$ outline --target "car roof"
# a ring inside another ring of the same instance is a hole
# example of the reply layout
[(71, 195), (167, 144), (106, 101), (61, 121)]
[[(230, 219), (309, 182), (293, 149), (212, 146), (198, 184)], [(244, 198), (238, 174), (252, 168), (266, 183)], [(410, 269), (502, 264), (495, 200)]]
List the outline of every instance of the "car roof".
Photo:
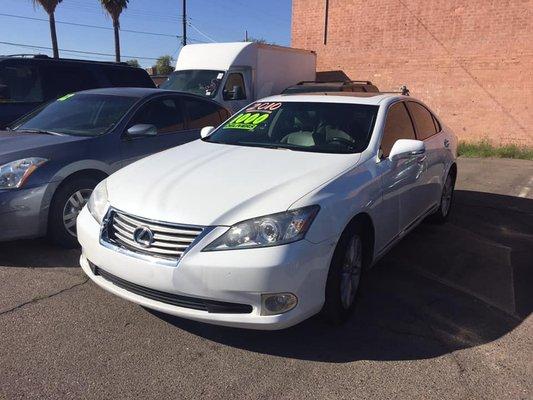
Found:
[(284, 102), (288, 101), (293, 102), (316, 102), (339, 103), (361, 104), (378, 105), (385, 100), (395, 101), (393, 99), (408, 99), (415, 100), (411, 97), (402, 95), (397, 93), (371, 92), (316, 92), (312, 93), (295, 93), (273, 96), (262, 99), (260, 101), (280, 102)]
[(199, 97), (192, 94), (176, 91), (154, 88), (132, 87), (112, 87), (108, 88), (101, 88), (86, 90), (77, 93), (88, 94), (92, 94), (111, 95), (120, 96), (141, 98), (157, 94), (167, 93), (172, 94), (176, 94), (187, 95), (195, 97)]

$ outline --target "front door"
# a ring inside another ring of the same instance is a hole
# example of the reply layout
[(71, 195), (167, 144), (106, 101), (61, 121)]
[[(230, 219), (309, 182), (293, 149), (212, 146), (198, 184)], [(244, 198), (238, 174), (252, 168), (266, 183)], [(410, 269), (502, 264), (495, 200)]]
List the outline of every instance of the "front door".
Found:
[(121, 151), (123, 160), (122, 165), (124, 166), (139, 159), (149, 155), (193, 140), (199, 138), (199, 132), (196, 130), (187, 130), (185, 114), (179, 96), (161, 96), (151, 99), (137, 110), (127, 126), (126, 130), (133, 125), (142, 124), (150, 124), (156, 126), (157, 130), (157, 135), (153, 136), (135, 137), (128, 137), (127, 132), (123, 134), (121, 145)]
[(425, 161), (424, 154), (398, 160), (392, 160), (388, 157), (395, 142), (400, 139), (416, 139), (414, 127), (403, 101), (391, 105), (387, 113), (386, 122), (381, 143), (382, 156), (379, 167), (382, 175), (382, 203), (381, 212), (384, 217), (384, 222), (381, 234), (383, 247), (388, 244), (415, 221), (420, 212), (420, 203), (416, 196), (416, 190), (425, 167)]
[(253, 101), (251, 93), (251, 83), (248, 78), (250, 74), (245, 70), (239, 70), (237, 71), (233, 70), (228, 73), (223, 89), (222, 94), (224, 104), (233, 114), (241, 109)]

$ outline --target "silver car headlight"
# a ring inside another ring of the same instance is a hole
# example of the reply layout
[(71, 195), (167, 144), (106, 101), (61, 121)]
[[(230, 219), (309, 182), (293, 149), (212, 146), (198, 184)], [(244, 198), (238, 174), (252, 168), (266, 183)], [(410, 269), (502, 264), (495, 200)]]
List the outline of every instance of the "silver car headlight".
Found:
[(27, 158), (14, 161), (0, 166), (0, 189), (16, 189), (21, 187), (36, 169), (48, 160), (44, 158), (34, 157), (30, 158)]
[(87, 208), (91, 214), (100, 225), (109, 207), (108, 196), (107, 189), (106, 180), (104, 180), (98, 184), (93, 191), (87, 204)]
[(275, 246), (290, 243), (303, 239), (315, 217), (319, 210), (319, 206), (315, 205), (285, 212), (278, 213), (243, 221), (232, 226), (223, 235), (216, 239), (204, 248), (203, 251), (214, 251)]

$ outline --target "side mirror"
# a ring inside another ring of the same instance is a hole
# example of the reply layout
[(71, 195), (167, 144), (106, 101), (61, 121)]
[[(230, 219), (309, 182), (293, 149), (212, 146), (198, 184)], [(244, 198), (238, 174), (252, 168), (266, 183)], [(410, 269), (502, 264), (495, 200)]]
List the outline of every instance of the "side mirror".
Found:
[(419, 155), (425, 153), (425, 145), (423, 141), (410, 139), (398, 139), (394, 144), (391, 150), (389, 155), (389, 159), (393, 160), (397, 160), (410, 157), (415, 155)]
[(128, 136), (133, 137), (153, 136), (157, 135), (157, 129), (155, 125), (149, 124), (136, 124), (128, 129), (127, 132)]
[(205, 126), (207, 127), (203, 127), (200, 132), (201, 138), (205, 138), (211, 134), (214, 130), (215, 128), (212, 126)]

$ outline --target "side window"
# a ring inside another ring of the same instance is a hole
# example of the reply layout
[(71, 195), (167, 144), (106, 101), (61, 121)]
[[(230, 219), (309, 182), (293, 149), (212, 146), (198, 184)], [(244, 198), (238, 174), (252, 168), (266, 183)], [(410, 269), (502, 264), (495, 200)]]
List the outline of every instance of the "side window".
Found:
[(239, 73), (231, 73), (228, 77), (225, 85), (223, 91), (223, 96), (224, 100), (241, 100), (246, 99), (246, 94), (243, 76)]
[(436, 117), (432, 114), (433, 119), (437, 133), (439, 133), (442, 129), (442, 128), (439, 122)]
[(213, 103), (208, 101), (204, 101), (191, 98), (185, 98), (184, 101), (189, 118), (189, 129), (200, 129), (206, 126), (219, 126), (223, 120), (221, 119), (219, 111), (225, 111), (220, 107)]
[(156, 98), (141, 107), (132, 120), (129, 125), (130, 127), (137, 124), (150, 124), (156, 126), (159, 134), (173, 133), (184, 129), (184, 116), (179, 99), (167, 98)]
[(424, 140), (435, 134), (437, 132), (433, 118), (431, 114), (425, 107), (418, 103), (412, 102), (408, 102), (408, 107), (411, 114), (413, 118), (417, 131), (417, 138), (420, 140)]
[(388, 156), (395, 142), (399, 139), (416, 139), (412, 122), (404, 103), (400, 102), (394, 104), (390, 107), (388, 112), (381, 144), (381, 148), (384, 156)]
[(115, 87), (155, 87), (153, 82), (146, 72), (141, 69), (125, 67), (111, 67), (103, 66), (102, 71), (108, 79), (110, 86)]
[(35, 103), (44, 101), (43, 88), (43, 80), (39, 68), (35, 66), (27, 65), (10, 65), (6, 63), (8, 65), (0, 66), (0, 103)]
[(46, 77), (47, 97), (50, 98), (58, 98), (67, 94), (79, 91), (98, 87), (90, 71), (86, 68), (82, 66), (56, 65), (50, 65), (43, 68)]

